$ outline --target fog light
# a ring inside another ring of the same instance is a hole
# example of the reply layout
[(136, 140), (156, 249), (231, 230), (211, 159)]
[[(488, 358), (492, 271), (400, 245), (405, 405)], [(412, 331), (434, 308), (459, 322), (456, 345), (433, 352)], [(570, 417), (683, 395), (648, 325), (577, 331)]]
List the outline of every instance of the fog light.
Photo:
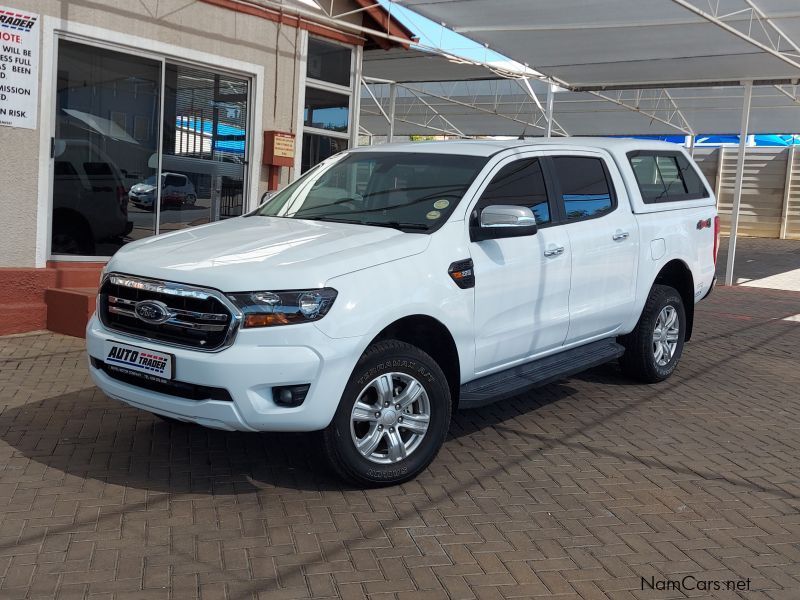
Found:
[(273, 388), (273, 400), (277, 405), (285, 407), (295, 407), (299, 406), (303, 403), (310, 388), (310, 384), (303, 384), (305, 385), (279, 386)]

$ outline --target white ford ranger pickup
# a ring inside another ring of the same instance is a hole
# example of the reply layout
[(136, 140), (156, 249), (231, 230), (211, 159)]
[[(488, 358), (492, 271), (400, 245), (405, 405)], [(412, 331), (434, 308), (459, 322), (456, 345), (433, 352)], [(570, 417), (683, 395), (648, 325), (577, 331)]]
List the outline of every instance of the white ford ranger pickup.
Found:
[(86, 330), (92, 379), (108, 396), (165, 418), (226, 430), (319, 432), (333, 469), (361, 486), (395, 484), (410, 479), (428, 466), (444, 442), (453, 409), (481, 406), (616, 359), (623, 373), (646, 382), (661, 382), (673, 373), (692, 331), (695, 304), (713, 290), (719, 225), (714, 194), (688, 154), (678, 145), (636, 140), (570, 138), (548, 141), (470, 141), (397, 144), (355, 149), (330, 157), (246, 216), (133, 242), (117, 252), (104, 270), (96, 312)]

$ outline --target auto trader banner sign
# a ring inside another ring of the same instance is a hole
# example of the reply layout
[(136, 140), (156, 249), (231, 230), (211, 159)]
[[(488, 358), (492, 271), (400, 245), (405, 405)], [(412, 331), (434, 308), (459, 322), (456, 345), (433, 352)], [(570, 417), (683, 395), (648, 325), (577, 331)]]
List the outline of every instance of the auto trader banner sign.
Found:
[(0, 125), (33, 129), (36, 127), (36, 119), (38, 90), (39, 42), (40, 21), (39, 15), (6, 7), (0, 5)]

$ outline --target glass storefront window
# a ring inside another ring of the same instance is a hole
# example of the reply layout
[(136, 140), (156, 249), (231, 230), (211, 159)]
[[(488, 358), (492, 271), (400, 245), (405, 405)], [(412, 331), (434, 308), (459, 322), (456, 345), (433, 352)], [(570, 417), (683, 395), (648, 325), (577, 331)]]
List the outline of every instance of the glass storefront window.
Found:
[(126, 241), (154, 234), (154, 217), (152, 213), (129, 206), (129, 191), (134, 183), (155, 177), (155, 169), (150, 160), (157, 148), (161, 64), (156, 61), (61, 40), (59, 46), (56, 103), (51, 253), (96, 256), (110, 256)]
[(303, 139), (301, 172), (304, 172), (331, 156), (348, 148), (348, 140), (340, 138), (333, 137), (304, 132)]
[(311, 87), (307, 87), (305, 93), (304, 126), (339, 132), (347, 132), (349, 116), (349, 96)]
[(162, 186), (159, 225), (159, 233), (241, 215), (244, 209), (244, 186), (247, 142), (248, 87), (246, 80), (197, 68), (167, 63), (165, 73), (165, 97), (162, 154)]
[(242, 214), (245, 207), (245, 182), (248, 145), (248, 80), (215, 72), (62, 40), (59, 44), (54, 150), (51, 255), (110, 256), (126, 242), (160, 233)]
[(354, 93), (353, 89), (352, 68), (353, 48), (310, 37), (308, 41), (307, 66), (306, 72), (307, 84), (304, 90), (302, 151), (299, 171), (304, 172), (330, 156), (348, 148), (351, 131), (351, 99)]
[(352, 50), (353, 49), (311, 37), (308, 42), (307, 77), (346, 87), (350, 86)]

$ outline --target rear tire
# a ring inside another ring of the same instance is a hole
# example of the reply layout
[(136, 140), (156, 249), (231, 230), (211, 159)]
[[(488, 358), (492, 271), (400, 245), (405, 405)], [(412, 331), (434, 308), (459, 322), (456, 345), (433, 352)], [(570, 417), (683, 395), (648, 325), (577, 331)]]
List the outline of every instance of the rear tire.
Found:
[(449, 385), (440, 367), (429, 355), (412, 345), (394, 340), (386, 340), (374, 344), (367, 349), (356, 366), (345, 389), (334, 418), (322, 435), (324, 449), (332, 467), (339, 476), (358, 485), (371, 487), (396, 485), (414, 478), (432, 462), (444, 442), (449, 426), (452, 409)]
[(682, 298), (676, 290), (669, 286), (654, 284), (651, 290), (640, 318), (634, 331), (620, 338), (620, 343), (627, 349), (620, 359), (620, 367), (625, 375), (647, 383), (656, 383), (666, 380), (675, 370), (682, 354), (686, 332), (686, 317)]

